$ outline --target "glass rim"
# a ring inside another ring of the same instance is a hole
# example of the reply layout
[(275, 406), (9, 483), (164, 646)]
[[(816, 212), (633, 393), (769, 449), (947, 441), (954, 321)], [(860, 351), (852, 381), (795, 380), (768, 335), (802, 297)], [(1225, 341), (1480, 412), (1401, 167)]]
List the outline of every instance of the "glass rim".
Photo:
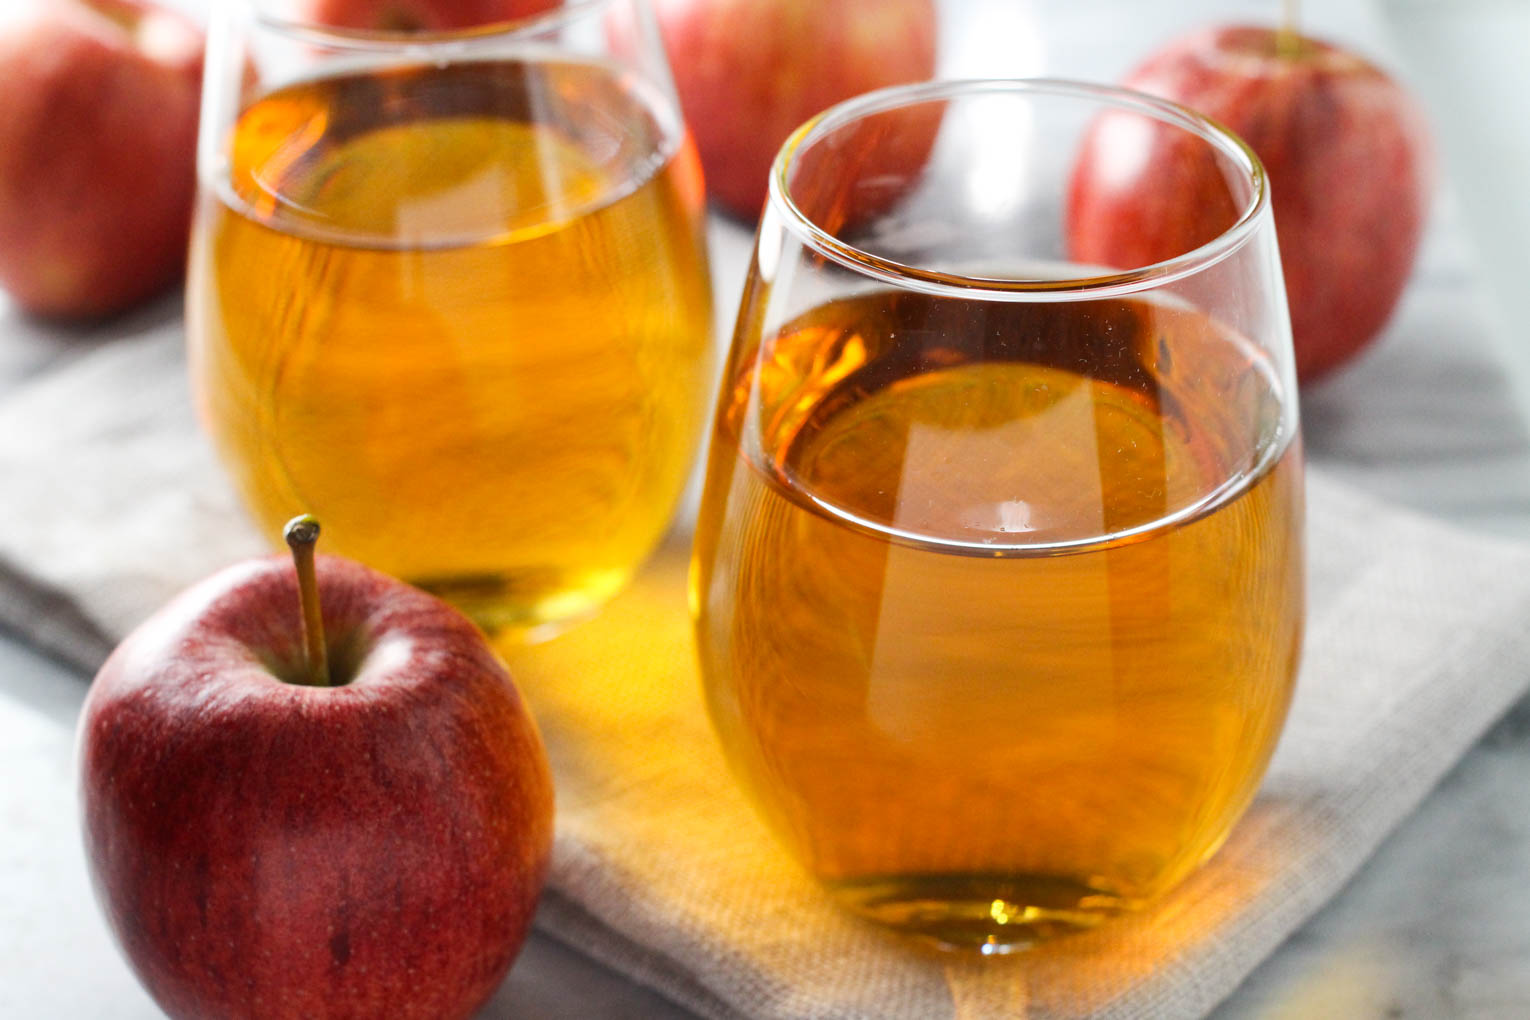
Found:
[[(1241, 247), (1269, 213), (1270, 201), (1267, 173), (1253, 149), (1226, 126), (1183, 105), (1129, 88), (1064, 78), (1032, 77), (931, 80), (882, 88), (833, 105), (799, 126), (779, 149), (772, 165), (768, 183), (767, 211), (773, 210), (793, 233), (812, 250), (853, 271), (905, 288), (936, 294), (1010, 301), (1033, 301), (1093, 298), (1142, 292), (1191, 276), (1220, 262)], [(839, 239), (808, 216), (793, 200), (786, 180), (800, 151), (831, 132), (868, 116), (932, 101), (984, 94), (1051, 95), (1100, 101), (1101, 108), (1134, 110), (1190, 131), (1245, 170), (1255, 192), (1232, 225), (1205, 244), (1162, 261), (1119, 271), (1061, 279), (1004, 279), (964, 275), (928, 269), (879, 256)]]
[(283, 15), (269, 9), (269, 0), (236, 0), (260, 26), (289, 36), (335, 49), (363, 52), (395, 52), (428, 53), (438, 49), (457, 50), (470, 47), (477, 42), (529, 34), (580, 20), (590, 12), (613, 5), (619, 0), (574, 0), (525, 16), (448, 30), (413, 30), (367, 29), (328, 25)]

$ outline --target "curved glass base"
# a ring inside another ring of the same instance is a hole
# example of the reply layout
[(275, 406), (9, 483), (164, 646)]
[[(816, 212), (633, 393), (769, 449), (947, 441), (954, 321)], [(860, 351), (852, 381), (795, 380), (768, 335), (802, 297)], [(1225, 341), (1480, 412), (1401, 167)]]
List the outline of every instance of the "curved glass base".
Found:
[(566, 571), (534, 570), (491, 574), (413, 579), (410, 583), (456, 606), (497, 643), (528, 644), (544, 641), (595, 615), (626, 583), (632, 572), (628, 570), (584, 571), (572, 576)]
[(856, 913), (941, 950), (1000, 955), (1026, 950), (1040, 943), (1089, 928), (1141, 906), (1141, 901), (1124, 897), (1093, 883), (1069, 876), (1004, 874), (890, 876), (827, 883), (832, 893)]

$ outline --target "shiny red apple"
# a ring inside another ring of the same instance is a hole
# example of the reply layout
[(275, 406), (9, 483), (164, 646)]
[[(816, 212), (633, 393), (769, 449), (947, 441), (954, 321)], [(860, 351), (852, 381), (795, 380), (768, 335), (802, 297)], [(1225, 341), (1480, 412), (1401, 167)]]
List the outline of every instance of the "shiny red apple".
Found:
[(183, 593), (126, 638), (96, 675), (79, 728), (84, 843), (96, 893), (127, 959), (160, 1006), (175, 1018), (457, 1018), (470, 1016), (496, 989), (527, 934), (546, 870), (551, 842), (552, 786), (538, 731), (505, 670), (471, 622), (439, 600), (351, 561), (318, 556), (311, 587), (320, 598), (328, 664), (311, 668), (299, 612), (299, 571), (274, 557), (233, 566)]
[[(1432, 176), (1431, 148), (1422, 111), (1403, 87), (1368, 60), (1327, 43), (1260, 27), (1231, 26), (1209, 29), (1168, 44), (1128, 76), (1126, 86), (1174, 100), (1228, 126), (1254, 149), (1268, 172), (1293, 329), (1298, 378), (1308, 382), (1346, 362), (1376, 337), (1389, 318), (1409, 278), (1428, 213)], [(1086, 141), (1073, 179), (1068, 212), (1071, 255), (1080, 262), (1135, 268), (1179, 255), (1226, 228), (1225, 190), (1209, 160), (1196, 161), (1185, 133), (1164, 128), (1155, 159), (1136, 161), (1137, 173), (1106, 157), (1098, 131)]]
[(184, 266), (194, 188), (194, 165), (203, 45), (201, 30), (183, 16), (134, 0), (14, 0), (20, 5), (0, 14), (0, 282), (22, 308), (39, 315), (85, 319), (117, 312), (167, 287), (180, 277)]
[(769, 168), (780, 146), (799, 124), (835, 103), (884, 86), (927, 79), (935, 72), (937, 20), (933, 0), (654, 0), (654, 10), (667, 51), (683, 113), (695, 139), (711, 196), (724, 208), (750, 221), (759, 214), (766, 194)]
[(516, 20), (543, 12), (559, 5), (559, 0), (296, 0), (294, 13), (297, 18), (315, 24), (336, 27), (383, 31), (445, 31), (490, 25)]

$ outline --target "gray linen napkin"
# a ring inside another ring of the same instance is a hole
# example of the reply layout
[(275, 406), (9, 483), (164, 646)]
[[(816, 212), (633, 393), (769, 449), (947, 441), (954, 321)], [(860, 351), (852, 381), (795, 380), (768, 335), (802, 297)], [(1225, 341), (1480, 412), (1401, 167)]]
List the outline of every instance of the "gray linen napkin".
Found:
[[(703, 717), (684, 605), (684, 539), (678, 536), (603, 615), (556, 641), (509, 656), (547, 737), (560, 795), (554, 872), (538, 922), (553, 935), (710, 1017), (891, 1018), (1198, 1016), (1213, 1007), (1277, 944), (1329, 897), (1525, 685), (1530, 644), (1530, 548), (1467, 534), (1372, 500), (1314, 472), (1309, 506), (1310, 637), (1291, 720), (1258, 800), (1214, 861), (1151, 912), (1016, 960), (963, 963), (918, 951), (836, 910), (772, 843), (730, 781)], [(238, 508), (192, 418), (177, 326), (170, 324), (97, 350), (16, 392), (0, 410), (0, 618), (86, 668), (96, 665), (117, 638), (185, 583), (263, 547)]]

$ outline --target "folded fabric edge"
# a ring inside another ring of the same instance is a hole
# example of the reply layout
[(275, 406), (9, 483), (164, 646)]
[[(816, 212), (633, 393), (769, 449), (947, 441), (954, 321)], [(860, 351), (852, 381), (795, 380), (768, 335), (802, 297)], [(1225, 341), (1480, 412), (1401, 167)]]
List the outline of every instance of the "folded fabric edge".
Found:
[(8, 630), (24, 643), (90, 675), (94, 673), (105, 660), (114, 646), (113, 640), (83, 612), (72, 597), (48, 585), (0, 558), (0, 626)]
[[(1493, 624), (1480, 633), (1458, 635), (1434, 657), (1411, 664), (1439, 681), (1420, 685), (1421, 700), (1408, 712), (1391, 714), (1383, 728), (1397, 727), (1401, 736), (1366, 780), (1335, 791), (1307, 808), (1335, 825), (1302, 861), (1264, 890), (1260, 906), (1196, 951), (1168, 958), (1154, 981), (1125, 990), (1098, 1014), (1099, 1019), (1140, 1016), (1154, 1005), (1184, 1016), (1203, 1016), (1228, 997), (1261, 963), (1347, 884), (1400, 822), (1409, 816), (1491, 725), (1522, 696), (1529, 680), (1521, 664), (1530, 659), (1530, 636), (1514, 625), (1530, 614), (1530, 587), (1521, 585)], [(596, 918), (566, 892), (558, 892), (559, 904), (543, 928), (561, 943), (709, 1017), (731, 1019), (749, 1004), (734, 997), (731, 1005), (703, 987), (708, 977), (640, 944)], [(1384, 513), (1389, 524), (1417, 540), (1461, 542), (1488, 562), (1494, 553), (1508, 554), (1515, 562), (1530, 559), (1530, 545), (1472, 531), (1373, 498), (1336, 481), (1319, 481), (1323, 501), (1351, 510)], [(1396, 754), (1403, 747), (1426, 749), (1420, 754)], [(1391, 784), (1393, 793), (1379, 796), (1382, 781)], [(1393, 560), (1392, 569), (1408, 569), (1406, 562)]]
[[(1526, 695), (1530, 675), (1513, 667), (1530, 656), (1530, 636), (1502, 629), (1495, 640), (1468, 646), (1467, 655), (1454, 662), (1454, 681), (1429, 685), (1427, 702), (1403, 720), (1405, 738), (1395, 746), (1435, 745), (1437, 753), (1396, 756), (1376, 769), (1404, 792), (1380, 809), (1367, 810), (1365, 789), (1375, 787), (1364, 783), (1326, 807), (1337, 823), (1320, 851), (1286, 874), (1263, 897), (1266, 906), (1199, 955), (1170, 964), (1162, 976), (1165, 985), (1178, 985), (1180, 995), (1190, 988), (1197, 1015), (1205, 1015), (1229, 997), (1281, 944), (1336, 897), (1389, 837), (1416, 810), (1492, 726)], [(1118, 1002), (1100, 1015), (1099, 1020), (1121, 1020), (1142, 1015), (1142, 1001)], [(1460, 698), (1461, 685), (1474, 677), (1497, 677), (1470, 698)], [(1525, 594), (1520, 614), (1505, 614), (1505, 619), (1530, 615), (1530, 594)], [(1441, 720), (1455, 724), (1442, 729)]]
[(549, 888), (544, 890), (535, 920), (536, 928), (567, 948), (658, 993), (668, 1000), (709, 1020), (750, 1020), (749, 1015), (735, 1010), (709, 990), (688, 970), (666, 955), (636, 942), (602, 922), (582, 906), (558, 890)]

